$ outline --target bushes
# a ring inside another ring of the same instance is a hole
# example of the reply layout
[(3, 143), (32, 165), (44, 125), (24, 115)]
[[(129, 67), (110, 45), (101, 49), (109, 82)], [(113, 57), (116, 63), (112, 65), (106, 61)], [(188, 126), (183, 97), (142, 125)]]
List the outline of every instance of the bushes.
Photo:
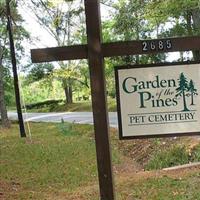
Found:
[(55, 106), (64, 101), (62, 100), (48, 100), (46, 101), (40, 102), (26, 105), (26, 108), (29, 109), (41, 108), (49, 106)]
[(191, 153), (190, 160), (193, 162), (200, 162), (200, 144), (196, 146), (195, 146)]

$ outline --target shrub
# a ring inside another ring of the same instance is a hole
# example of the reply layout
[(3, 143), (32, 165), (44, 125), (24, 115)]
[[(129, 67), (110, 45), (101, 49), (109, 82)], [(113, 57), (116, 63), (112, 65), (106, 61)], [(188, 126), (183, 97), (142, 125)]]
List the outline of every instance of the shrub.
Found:
[(26, 105), (26, 108), (29, 109), (39, 108), (48, 107), (46, 106), (54, 107), (58, 105), (60, 103), (64, 101), (62, 100), (45, 100), (47, 101), (39, 102), (35, 103)]
[(200, 144), (196, 146), (195, 146), (191, 153), (190, 160), (192, 162), (200, 162)]
[(187, 151), (185, 146), (174, 146), (172, 149), (159, 152), (155, 154), (153, 158), (149, 161), (145, 169), (150, 170), (156, 169), (160, 169), (168, 167), (172, 167), (173, 166), (185, 164), (189, 162), (189, 155)]

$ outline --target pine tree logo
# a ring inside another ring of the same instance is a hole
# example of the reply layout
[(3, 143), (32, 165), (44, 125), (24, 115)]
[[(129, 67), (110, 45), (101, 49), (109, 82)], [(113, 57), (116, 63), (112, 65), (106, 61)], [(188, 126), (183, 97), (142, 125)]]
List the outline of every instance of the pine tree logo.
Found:
[(191, 79), (188, 86), (189, 95), (188, 93), (188, 96), (191, 96), (191, 104), (189, 105), (195, 105), (194, 102), (194, 96), (197, 95), (198, 95), (197, 90), (194, 85), (194, 83)]
[(178, 81), (179, 86), (176, 90), (177, 94), (175, 95), (176, 97), (181, 96), (183, 101), (183, 111), (191, 111), (188, 109), (187, 98), (187, 97), (191, 96), (191, 102), (190, 106), (195, 105), (194, 102), (194, 96), (197, 95), (198, 95), (197, 90), (195, 87), (193, 80), (190, 80), (189, 84), (188, 81), (184, 74), (185, 73), (181, 73), (179, 79), (178, 78), (179, 83)]

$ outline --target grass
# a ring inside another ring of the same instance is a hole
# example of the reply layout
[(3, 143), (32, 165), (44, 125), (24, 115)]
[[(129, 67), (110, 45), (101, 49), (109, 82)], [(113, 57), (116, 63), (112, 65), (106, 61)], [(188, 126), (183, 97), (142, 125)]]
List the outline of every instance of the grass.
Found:
[[(47, 187), (57, 189), (64, 187), (67, 192), (73, 191), (77, 187), (85, 186), (92, 183), (97, 183), (97, 179), (95, 145), (93, 134), (92, 127), (88, 125), (77, 125), (73, 127), (73, 132), (77, 134), (64, 135), (57, 125), (46, 123), (42, 124), (38, 123), (32, 123), (31, 127), (33, 134), (32, 142), (28, 139), (21, 139), (17, 134), (17, 124), (13, 125), (11, 130), (8, 131), (2, 130), (0, 134), (1, 140), (1, 159), (0, 172), (1, 180), (7, 183), (10, 182), (19, 183), (24, 190), (31, 190), (36, 191), (45, 190)], [(120, 158), (118, 153), (114, 151), (113, 158), (113, 162), (120, 162)]]
[(160, 169), (168, 167), (172, 167), (173, 166), (185, 164), (189, 162), (189, 155), (187, 152), (185, 147), (183, 146), (174, 146), (169, 150), (161, 151), (155, 154), (154, 156), (149, 162), (146, 167), (147, 170)]
[(137, 182), (131, 182), (131, 181), (121, 187), (122, 192), (121, 193), (118, 197), (119, 200), (131, 199), (142, 200), (200, 200), (200, 191), (199, 187), (200, 181), (200, 173), (196, 172), (186, 176), (171, 178), (173, 177), (164, 176), (157, 178), (148, 178), (144, 180)]
[(190, 152), (190, 160), (193, 162), (200, 162), (200, 144), (198, 145), (196, 145), (193, 150), (194, 151)]
[[(3, 164), (1, 166), (1, 177), (3, 177), (7, 180), (23, 180), (23, 185), (27, 187), (34, 185), (40, 188), (45, 186), (46, 184), (53, 185), (57, 187), (62, 184), (69, 183), (68, 189), (71, 190), (75, 187), (77, 187), (77, 183), (81, 184), (85, 182), (91, 181), (96, 174), (95, 169), (96, 167), (94, 162), (93, 165), (87, 165), (87, 161), (95, 160), (94, 143), (93, 141), (86, 137), (76, 137), (76, 139), (73, 137), (67, 138), (58, 133), (55, 127), (49, 124), (43, 125), (43, 129), (42, 131), (38, 130), (34, 123), (34, 133), (35, 131), (35, 127), (38, 134), (33, 136), (33, 143), (26, 140), (15, 137), (12, 135), (8, 137), (2, 139), (1, 150), (2, 148), (2, 154), (1, 159), (3, 160)], [(87, 153), (87, 159), (84, 158)], [(22, 166), (26, 166), (23, 170)], [(44, 129), (46, 130), (44, 134)], [(89, 172), (87, 175), (87, 171)]]
[[(131, 174), (126, 174), (126, 179), (122, 178), (123, 177), (118, 177), (116, 182), (116, 200), (200, 200), (200, 191), (199, 187), (200, 181), (200, 170), (193, 172), (189, 171), (183, 173), (175, 172), (171, 173), (167, 172), (159, 177), (159, 172), (157, 172), (150, 174), (145, 177), (143, 173), (139, 173), (135, 176), (131, 176)], [(97, 192), (92, 187), (90, 191), (84, 191), (80, 193), (76, 196), (77, 199), (86, 200), (99, 200)], [(71, 195), (69, 199), (72, 197)]]
[(185, 146), (178, 145), (174, 145), (169, 149), (158, 151), (152, 158), (148, 163), (146, 167), (147, 170), (160, 169), (175, 166), (180, 165), (187, 164), (190, 162), (200, 162), (200, 145), (198, 145), (190, 152), (188, 152)]
[[(11, 200), (15, 199), (24, 200), (33, 199), (42, 200), (46, 199), (51, 200), (55, 199), (90, 200), (94, 200), (98, 199), (98, 182), (96, 160), (95, 146), (93, 130), (92, 126), (88, 125), (79, 125), (64, 123), (57, 124), (47, 123), (31, 123), (32, 136), (32, 140), (27, 138), (23, 139), (19, 138), (18, 128), (18, 124), (13, 124), (11, 129), (7, 130), (0, 128), (0, 146), (1, 150), (0, 175), (0, 198)], [(167, 175), (157, 177), (158, 172), (149, 176), (149, 172), (141, 172), (134, 174), (133, 172), (125, 170), (129, 163), (125, 160), (133, 161), (128, 157), (124, 158), (124, 151), (120, 150), (121, 143), (116, 137), (116, 133), (112, 128), (111, 132), (112, 156), (113, 160), (116, 186), (117, 200), (126, 200), (130, 199), (145, 200), (200, 200), (200, 191), (199, 187), (200, 181), (200, 171), (190, 171), (180, 176), (176, 173), (174, 178)], [(190, 151), (190, 157), (194, 160), (198, 159), (200, 154), (200, 145), (197, 145), (191, 153)], [(176, 158), (181, 155), (176, 154)]]

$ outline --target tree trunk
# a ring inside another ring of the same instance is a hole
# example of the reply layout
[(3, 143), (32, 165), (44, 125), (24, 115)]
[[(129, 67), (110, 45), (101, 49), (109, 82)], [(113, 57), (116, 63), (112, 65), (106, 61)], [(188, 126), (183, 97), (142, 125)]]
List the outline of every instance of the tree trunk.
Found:
[(71, 86), (67, 84), (64, 89), (65, 93), (66, 101), (67, 104), (69, 104), (73, 103), (72, 87)]
[[(194, 30), (196, 34), (200, 35), (200, 10), (199, 8), (195, 8), (197, 9), (192, 10), (192, 14), (193, 24)], [(199, 61), (200, 61), (200, 48), (199, 50), (193, 51), (193, 54), (194, 60)]]
[(198, 31), (196, 32), (200, 33), (200, 9), (199, 8), (195, 8), (197, 9), (192, 10), (192, 14), (193, 24), (195, 31)]
[(72, 86), (70, 84), (69, 89), (69, 103), (73, 103), (73, 99)]
[(193, 35), (192, 22), (192, 13), (189, 11), (187, 11), (186, 17), (187, 25), (187, 29), (188, 35), (191, 35), (189, 36)]
[(69, 104), (69, 100), (68, 102), (69, 98), (69, 93), (68, 86), (65, 86), (64, 90), (65, 94), (66, 104)]
[(3, 69), (2, 60), (3, 54), (1, 46), (0, 47), (0, 110), (1, 118), (2, 126), (6, 128), (10, 128), (10, 123), (8, 118), (6, 106), (5, 101), (5, 96), (3, 84)]
[[(65, 91), (66, 103), (69, 104), (73, 103), (73, 99), (72, 84), (72, 80), (71, 82), (70, 78), (67, 78), (63, 80), (64, 90)], [(68, 14), (67, 21), (67, 45), (70, 46), (71, 44), (71, 25), (70, 8), (69, 9), (67, 13)], [(70, 68), (71, 66), (71, 61), (68, 61), (68, 65), (67, 68)], [(63, 40), (63, 41), (63, 46), (65, 43), (64, 44), (65, 40)], [(63, 65), (64, 67), (64, 64)]]

